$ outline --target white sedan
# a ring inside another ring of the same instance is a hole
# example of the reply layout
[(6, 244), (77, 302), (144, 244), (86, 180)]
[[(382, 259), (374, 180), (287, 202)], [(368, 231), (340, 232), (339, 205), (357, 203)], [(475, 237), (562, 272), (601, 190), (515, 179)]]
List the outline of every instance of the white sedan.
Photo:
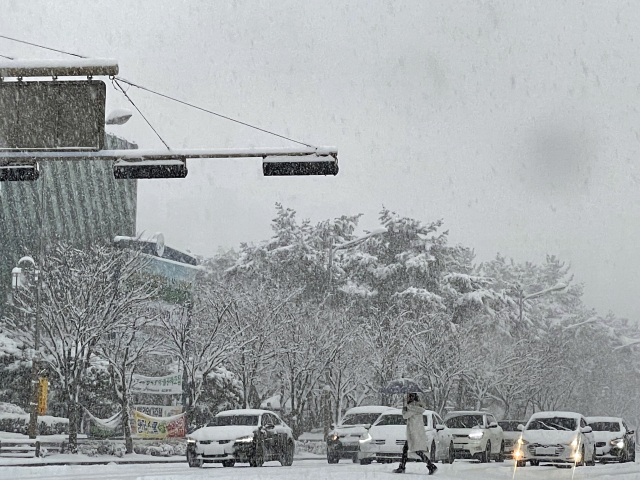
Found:
[(595, 465), (596, 454), (594, 436), (584, 417), (580, 413), (552, 411), (548, 412), (537, 412), (531, 416), (526, 426), (522, 428), (522, 435), (518, 442), (518, 448), (512, 453), (518, 467), (525, 467), (527, 460), (533, 466), (537, 466), (543, 463), (569, 463), (577, 466), (586, 465)]
[[(360, 449), (358, 456), (361, 465), (366, 465), (375, 460), (382, 464), (401, 460), (402, 452), (406, 439), (406, 421), (402, 416), (402, 409), (391, 409), (384, 412), (363, 436), (360, 440)], [(437, 413), (426, 409), (423, 415), (429, 450), (428, 454), (433, 462), (440, 460), (446, 463), (452, 463), (454, 459), (453, 442), (451, 433)], [(411, 453), (408, 458), (418, 458)]]
[(205, 426), (191, 433), (187, 438), (187, 460), (190, 467), (200, 467), (205, 463), (220, 463), (225, 467), (232, 467), (237, 462), (247, 462), (253, 467), (261, 467), (265, 461), (277, 460), (284, 466), (289, 466), (293, 463), (294, 447), (294, 442), (291, 429), (275, 413), (266, 410), (250, 409), (224, 411), (219, 413)]

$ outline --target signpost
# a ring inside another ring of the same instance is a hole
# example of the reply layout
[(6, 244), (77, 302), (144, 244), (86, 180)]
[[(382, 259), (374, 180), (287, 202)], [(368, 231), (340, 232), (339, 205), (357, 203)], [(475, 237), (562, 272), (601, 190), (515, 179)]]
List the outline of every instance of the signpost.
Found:
[(106, 88), (105, 82), (93, 80), (81, 81), (68, 81), (0, 82), (0, 150), (11, 151), (98, 151), (104, 148)]

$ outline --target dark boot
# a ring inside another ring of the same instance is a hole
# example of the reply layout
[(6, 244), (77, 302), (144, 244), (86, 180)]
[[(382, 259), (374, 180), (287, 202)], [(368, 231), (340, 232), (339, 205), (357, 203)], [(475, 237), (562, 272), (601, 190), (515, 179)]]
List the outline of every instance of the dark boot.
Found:
[(393, 470), (393, 473), (405, 473), (405, 467), (401, 464), (399, 467)]
[(437, 470), (437, 466), (433, 463), (429, 463), (431, 464), (427, 464), (428, 472), (429, 470), (429, 475), (433, 475)]

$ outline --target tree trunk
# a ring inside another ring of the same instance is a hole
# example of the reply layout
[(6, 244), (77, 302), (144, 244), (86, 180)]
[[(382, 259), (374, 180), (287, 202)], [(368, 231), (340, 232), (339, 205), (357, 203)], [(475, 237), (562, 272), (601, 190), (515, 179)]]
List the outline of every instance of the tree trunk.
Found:
[(129, 412), (129, 404), (127, 398), (125, 397), (122, 404), (122, 419), (121, 419), (124, 438), (125, 438), (125, 449), (126, 454), (133, 454), (133, 443), (131, 434), (131, 430)]
[(69, 398), (67, 406), (68, 411), (69, 429), (69, 449), (70, 453), (77, 453), (77, 444), (78, 422), (78, 405), (74, 398)]

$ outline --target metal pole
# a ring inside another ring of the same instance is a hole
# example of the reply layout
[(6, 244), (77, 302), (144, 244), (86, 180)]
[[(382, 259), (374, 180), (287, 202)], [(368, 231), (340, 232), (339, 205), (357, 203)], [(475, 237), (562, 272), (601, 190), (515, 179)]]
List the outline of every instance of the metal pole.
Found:
[(36, 205), (38, 213), (39, 228), (38, 267), (36, 267), (36, 306), (35, 321), (34, 344), (34, 357), (32, 361), (32, 369), (31, 373), (32, 391), (30, 417), (28, 432), (30, 439), (35, 439), (38, 434), (38, 422), (39, 376), (40, 349), (41, 300), (42, 268), (44, 264), (44, 230), (45, 200), (45, 184), (43, 175), (41, 182), (40, 198)]

